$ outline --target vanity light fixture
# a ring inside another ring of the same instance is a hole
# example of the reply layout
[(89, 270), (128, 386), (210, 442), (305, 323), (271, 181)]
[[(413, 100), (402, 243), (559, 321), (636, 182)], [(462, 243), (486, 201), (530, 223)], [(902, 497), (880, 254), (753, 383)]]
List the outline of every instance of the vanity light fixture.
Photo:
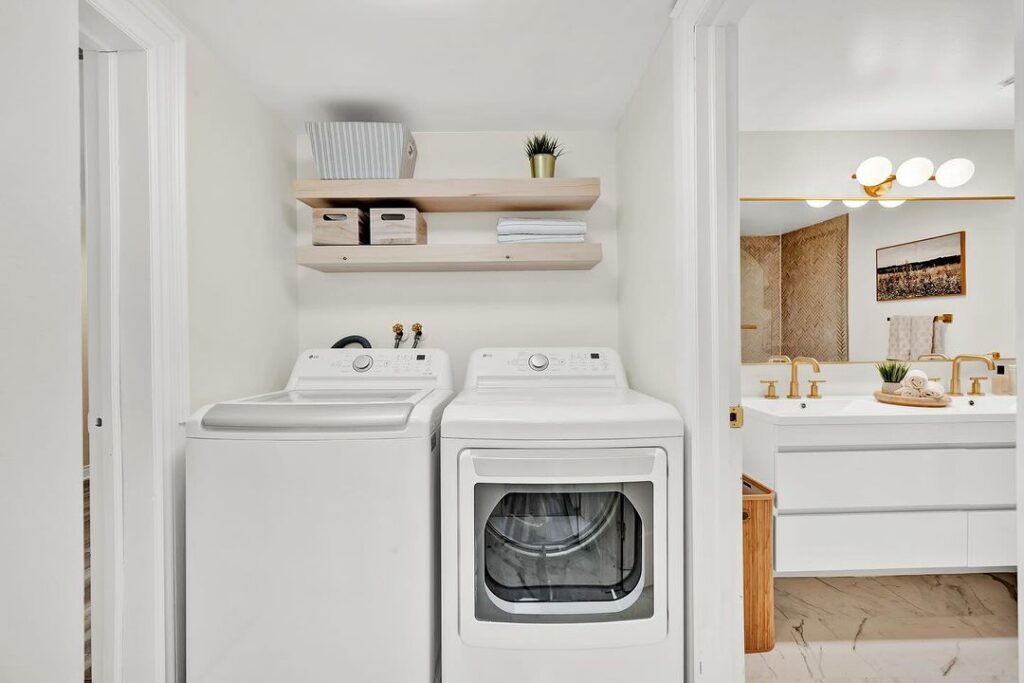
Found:
[(841, 202), (848, 208), (853, 209), (862, 207), (868, 203), (868, 200), (851, 200), (845, 199)]
[(901, 199), (897, 200), (879, 200), (878, 204), (884, 208), (895, 208), (901, 206), (906, 200)]
[(954, 158), (943, 163), (936, 170), (932, 161), (924, 157), (915, 157), (905, 160), (893, 174), (893, 163), (886, 157), (876, 156), (863, 160), (852, 177), (860, 183), (868, 196), (878, 198), (887, 194), (895, 182), (905, 187), (911, 188), (920, 186), (930, 180), (945, 188), (954, 188), (964, 185), (974, 176), (975, 164), (966, 158)]
[(805, 199), (807, 205), (813, 208), (822, 208), (826, 207), (832, 203), (832, 199)]

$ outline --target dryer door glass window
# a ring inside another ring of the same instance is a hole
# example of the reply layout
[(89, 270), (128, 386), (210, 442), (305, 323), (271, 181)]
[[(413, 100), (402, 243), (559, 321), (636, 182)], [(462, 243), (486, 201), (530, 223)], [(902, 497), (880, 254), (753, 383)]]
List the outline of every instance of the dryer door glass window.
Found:
[(480, 484), (476, 486), (477, 508), (477, 618), (485, 621), (548, 622), (556, 623), (623, 620), (649, 617), (653, 612), (653, 586), (650, 557), (652, 486), (649, 482), (615, 484), (525, 485)]

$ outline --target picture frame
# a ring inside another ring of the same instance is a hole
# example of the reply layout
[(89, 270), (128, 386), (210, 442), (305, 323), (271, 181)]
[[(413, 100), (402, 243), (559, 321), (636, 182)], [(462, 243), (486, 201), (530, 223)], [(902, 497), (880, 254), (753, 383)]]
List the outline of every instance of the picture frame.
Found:
[(966, 231), (959, 231), (876, 249), (876, 298), (878, 302), (966, 295), (967, 288), (966, 267)]

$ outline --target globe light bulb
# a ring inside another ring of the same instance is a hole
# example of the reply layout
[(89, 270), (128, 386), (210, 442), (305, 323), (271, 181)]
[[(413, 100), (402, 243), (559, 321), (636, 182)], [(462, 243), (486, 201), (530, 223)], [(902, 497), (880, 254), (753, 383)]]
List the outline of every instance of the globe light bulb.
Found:
[(896, 179), (899, 184), (905, 187), (911, 188), (920, 186), (926, 182), (932, 177), (934, 170), (934, 164), (928, 159), (924, 157), (915, 157), (905, 161), (901, 164), (896, 172)]
[(813, 208), (822, 208), (826, 207), (832, 203), (832, 199), (809, 199), (804, 201), (806, 201), (807, 205)]
[(862, 185), (867, 187), (875, 186), (883, 183), (888, 180), (892, 173), (893, 166), (891, 161), (887, 158), (882, 156), (875, 156), (864, 160), (858, 167), (855, 176), (857, 181)]
[(975, 170), (975, 164), (968, 159), (964, 158), (955, 158), (947, 161), (940, 165), (935, 173), (936, 183), (945, 188), (953, 188), (961, 186), (968, 182), (973, 177)]

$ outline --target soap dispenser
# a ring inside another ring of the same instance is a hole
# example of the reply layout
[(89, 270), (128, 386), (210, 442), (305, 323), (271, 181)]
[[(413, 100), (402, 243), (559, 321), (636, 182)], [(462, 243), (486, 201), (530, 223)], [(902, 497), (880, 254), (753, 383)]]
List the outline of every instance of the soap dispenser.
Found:
[(1007, 372), (1007, 367), (1004, 363), (996, 366), (996, 372), (992, 380), (992, 393), (995, 395), (1007, 395), (1011, 393), (1009, 374)]

